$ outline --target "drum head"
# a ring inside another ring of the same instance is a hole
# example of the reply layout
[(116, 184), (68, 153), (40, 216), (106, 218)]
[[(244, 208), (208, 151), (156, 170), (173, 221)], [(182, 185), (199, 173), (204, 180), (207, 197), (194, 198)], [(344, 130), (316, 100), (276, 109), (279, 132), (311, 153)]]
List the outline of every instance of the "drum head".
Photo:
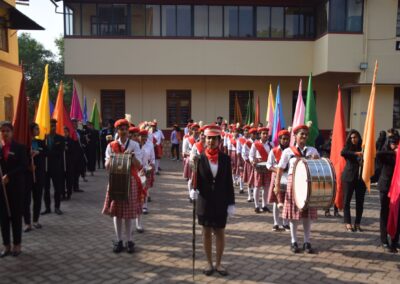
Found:
[(295, 165), (294, 167), (293, 180), (293, 195), (296, 206), (300, 209), (304, 209), (306, 206), (308, 201), (309, 195), (309, 182), (308, 184), (309, 176), (308, 169), (306, 163), (302, 160), (298, 160)]

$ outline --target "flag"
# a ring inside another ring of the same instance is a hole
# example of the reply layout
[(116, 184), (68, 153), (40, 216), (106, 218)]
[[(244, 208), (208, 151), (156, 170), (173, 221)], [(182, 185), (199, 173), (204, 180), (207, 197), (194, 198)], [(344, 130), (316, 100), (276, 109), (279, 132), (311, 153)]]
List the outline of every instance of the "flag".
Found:
[(267, 112), (266, 117), (267, 127), (271, 129), (273, 128), (274, 115), (275, 107), (275, 102), (271, 84), (269, 86), (269, 91), (267, 108)]
[(87, 103), (86, 96), (84, 96), (84, 100), (83, 113), (83, 120), (84, 124), (86, 124), (88, 120), (87, 109)]
[(52, 116), (54, 111), (55, 106), (54, 105), (50, 100), (49, 102), (50, 116)]
[(235, 123), (239, 123), (241, 124), (243, 123), (243, 119), (241, 111), (239, 102), (237, 96), (238, 95), (235, 95), (235, 99), (234, 112), (234, 121)]
[[(302, 92), (302, 81), (300, 78), (298, 94), (295, 111), (292, 124), (292, 128), (294, 128), (304, 123), (305, 111), (305, 106), (303, 101)], [(290, 143), (293, 147), (295, 141), (295, 137), (294, 134), (292, 134)]]
[[(246, 124), (249, 125), (253, 122), (253, 101), (250, 93), (249, 91), (248, 104), (247, 102), (246, 115)], [(255, 127), (257, 127), (256, 125)]]
[(317, 115), (315, 101), (312, 85), (312, 74), (310, 74), (308, 83), (307, 96), (306, 103), (305, 118), (304, 122), (306, 123), (311, 120), (312, 124), (309, 130), (309, 134), (307, 142), (307, 145), (314, 146), (315, 146), (315, 141), (319, 134)]
[(275, 106), (274, 119), (273, 123), (272, 136), (272, 140), (275, 145), (279, 145), (278, 137), (278, 133), (281, 129), (285, 128), (285, 125), (283, 113), (281, 100), (280, 95), (280, 85), (278, 84), (277, 88)]
[(256, 102), (255, 113), (254, 120), (254, 124), (258, 126), (258, 125), (260, 122), (260, 111), (259, 98), (257, 95)]
[(396, 157), (396, 162), (391, 183), (388, 195), (389, 199), (390, 199), (389, 212), (387, 227), (387, 232), (393, 240), (397, 231), (399, 214), (400, 198), (400, 150), (398, 150)]
[(334, 167), (336, 175), (336, 189), (335, 204), (338, 209), (343, 209), (343, 193), (341, 177), (343, 171), (346, 163), (345, 159), (341, 156), (341, 152), (345, 145), (346, 138), (344, 114), (342, 102), (341, 91), (340, 86), (338, 86), (338, 97), (335, 115), (333, 129), (331, 147), (330, 159)]
[(31, 136), (29, 124), (28, 113), (28, 109), (26, 93), (25, 84), (24, 72), (22, 70), (22, 75), (18, 100), (17, 106), (13, 121), (13, 125), (14, 129), (13, 134), (13, 139), (19, 143), (24, 145), (31, 149)]
[(93, 108), (92, 111), (90, 119), (90, 121), (93, 125), (96, 130), (100, 130), (100, 115), (97, 106), (96, 100), (94, 100)]
[(67, 127), (69, 130), (71, 139), (75, 140), (73, 141), (78, 141), (78, 138), (76, 130), (73, 127), (71, 119), (68, 114), (67, 110), (66, 109), (64, 104), (63, 107), (63, 112), (64, 116), (63, 117), (64, 127)]
[(71, 105), (70, 114), (70, 118), (73, 119), (78, 119), (76, 120), (82, 121), (83, 120), (83, 116), (79, 100), (75, 85), (74, 84), (73, 91), (73, 95)]
[(48, 76), (48, 64), (46, 64), (45, 69), (45, 75), (40, 97), (39, 104), (35, 121), (39, 126), (40, 130), (40, 135), (37, 137), (42, 140), (46, 137), (45, 136), (50, 132), (50, 112), (49, 97)]
[(366, 119), (364, 129), (362, 146), (363, 150), (363, 163), (362, 178), (370, 192), (370, 179), (374, 172), (374, 163), (376, 154), (375, 137), (375, 94), (376, 88), (375, 84), (378, 67), (378, 64), (376, 60), (374, 71), (371, 90)]
[(52, 115), (52, 118), (57, 120), (57, 122), (56, 133), (59, 135), (64, 136), (64, 105), (63, 100), (64, 94), (63, 83), (61, 80), (59, 87), (59, 89), (56, 104), (54, 108), (54, 111)]

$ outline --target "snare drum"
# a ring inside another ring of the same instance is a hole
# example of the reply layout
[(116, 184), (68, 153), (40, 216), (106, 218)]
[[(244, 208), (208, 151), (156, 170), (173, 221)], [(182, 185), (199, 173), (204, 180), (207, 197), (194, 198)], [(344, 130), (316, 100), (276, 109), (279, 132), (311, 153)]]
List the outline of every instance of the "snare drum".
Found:
[(332, 164), (329, 159), (325, 158), (320, 159), (312, 159), (314, 160), (298, 159), (295, 163), (293, 173), (293, 193), (296, 206), (302, 210), (309, 208), (324, 209), (330, 208), (334, 201), (336, 190), (336, 175)]
[(260, 162), (256, 164), (256, 168), (255, 168), (258, 173), (267, 173), (268, 171), (267, 166), (267, 162)]

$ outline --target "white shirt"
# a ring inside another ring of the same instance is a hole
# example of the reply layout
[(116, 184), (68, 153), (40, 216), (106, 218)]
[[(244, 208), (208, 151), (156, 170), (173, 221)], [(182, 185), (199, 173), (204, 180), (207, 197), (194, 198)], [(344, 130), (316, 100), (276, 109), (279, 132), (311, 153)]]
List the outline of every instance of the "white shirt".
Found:
[(228, 146), (228, 142), (230, 135), (230, 133), (226, 132), (224, 137), (223, 146), (226, 147)]
[[(249, 158), (250, 162), (252, 162), (257, 159), (261, 159), (262, 158), (261, 155), (257, 149), (255, 145), (255, 143), (253, 143), (250, 150), (249, 154)], [(267, 152), (267, 154), (271, 151), (271, 147), (268, 145), (270, 144), (268, 140), (263, 144), (264, 148)], [(262, 143), (261, 140), (258, 142)], [(271, 146), (273, 146), (272, 143)]]
[(192, 137), (190, 136), (188, 137), (183, 139), (182, 148), (182, 155), (190, 155), (191, 150), (195, 143), (193, 143), (193, 146), (189, 141), (189, 137)]
[[(293, 173), (293, 170), (294, 164), (297, 159), (297, 158), (290, 147), (288, 148), (287, 148), (283, 151), (282, 156), (278, 165), (278, 167), (282, 169), (286, 169), (286, 168), (289, 163), (289, 168), (288, 173), (289, 175)], [(307, 146), (302, 149), (303, 153), (305, 153), (305, 157), (310, 157), (315, 155), (319, 157), (320, 157), (318, 152), (315, 148), (310, 146)]]
[(156, 144), (159, 145), (160, 145), (165, 138), (162, 131), (159, 129), (157, 129), (156, 132), (153, 133), (153, 137), (157, 138), (156, 139)]
[[(278, 163), (276, 160), (273, 149), (269, 152), (266, 168), (267, 167), (268, 171), (269, 170), (274, 167), (277, 167)], [(281, 148), (280, 144), (278, 147), (281, 149)]]
[(212, 164), (210, 160), (208, 160), (211, 171), (214, 178), (216, 177), (218, 170), (218, 162), (214, 164), (213, 162)]
[(246, 142), (242, 147), (242, 151), (241, 153), (242, 157), (245, 161), (249, 160), (249, 155), (250, 149), (247, 144), (247, 141), (251, 141), (249, 142), (254, 143), (254, 142), (250, 137), (249, 140), (248, 138)]
[[(124, 152), (128, 150), (133, 153), (134, 153), (136, 158), (140, 163), (142, 166), (142, 159), (143, 161), (142, 152), (138, 143), (132, 140), (128, 139), (127, 140), (125, 144), (126, 145), (123, 145), (120, 138), (119, 137), (116, 141), (120, 144), (122, 149)], [(106, 164), (108, 164), (110, 160), (111, 155), (112, 153), (111, 144), (110, 142), (107, 146), (105, 154), (105, 160)], [(128, 145), (126, 149), (126, 147), (127, 143)], [(129, 145), (128, 143), (129, 140)]]
[(150, 165), (154, 165), (155, 163), (155, 156), (153, 143), (146, 142), (142, 147), (141, 149), (142, 153), (142, 165), (145, 166)]
[(241, 155), (243, 145), (242, 147), (242, 144), (240, 142), (240, 137), (236, 139), (236, 153), (237, 155)]
[[(235, 151), (236, 153), (236, 147), (235, 145), (232, 144), (231, 139), (232, 138), (228, 138), (227, 141), (227, 149), (231, 151)], [(240, 141), (239, 143), (238, 139), (234, 139), (236, 140), (236, 145), (237, 145), (238, 142), (240, 145)]]

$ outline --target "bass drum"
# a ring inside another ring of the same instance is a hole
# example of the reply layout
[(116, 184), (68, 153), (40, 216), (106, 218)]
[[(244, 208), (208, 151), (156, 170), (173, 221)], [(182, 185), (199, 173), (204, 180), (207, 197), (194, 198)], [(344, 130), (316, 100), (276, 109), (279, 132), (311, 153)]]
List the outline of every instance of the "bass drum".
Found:
[(296, 206), (302, 210), (309, 208), (323, 209), (325, 210), (331, 207), (335, 198), (336, 188), (336, 176), (334, 168), (330, 160), (326, 158), (316, 159), (309, 160), (303, 159), (299, 159), (295, 162), (293, 174), (293, 193)]
[(131, 167), (132, 155), (127, 153), (123, 154), (119, 153), (115, 153), (110, 156), (111, 161), (110, 165), (109, 186), (108, 191), (109, 189), (110, 200), (125, 201), (129, 199), (129, 197), (131, 186)]

